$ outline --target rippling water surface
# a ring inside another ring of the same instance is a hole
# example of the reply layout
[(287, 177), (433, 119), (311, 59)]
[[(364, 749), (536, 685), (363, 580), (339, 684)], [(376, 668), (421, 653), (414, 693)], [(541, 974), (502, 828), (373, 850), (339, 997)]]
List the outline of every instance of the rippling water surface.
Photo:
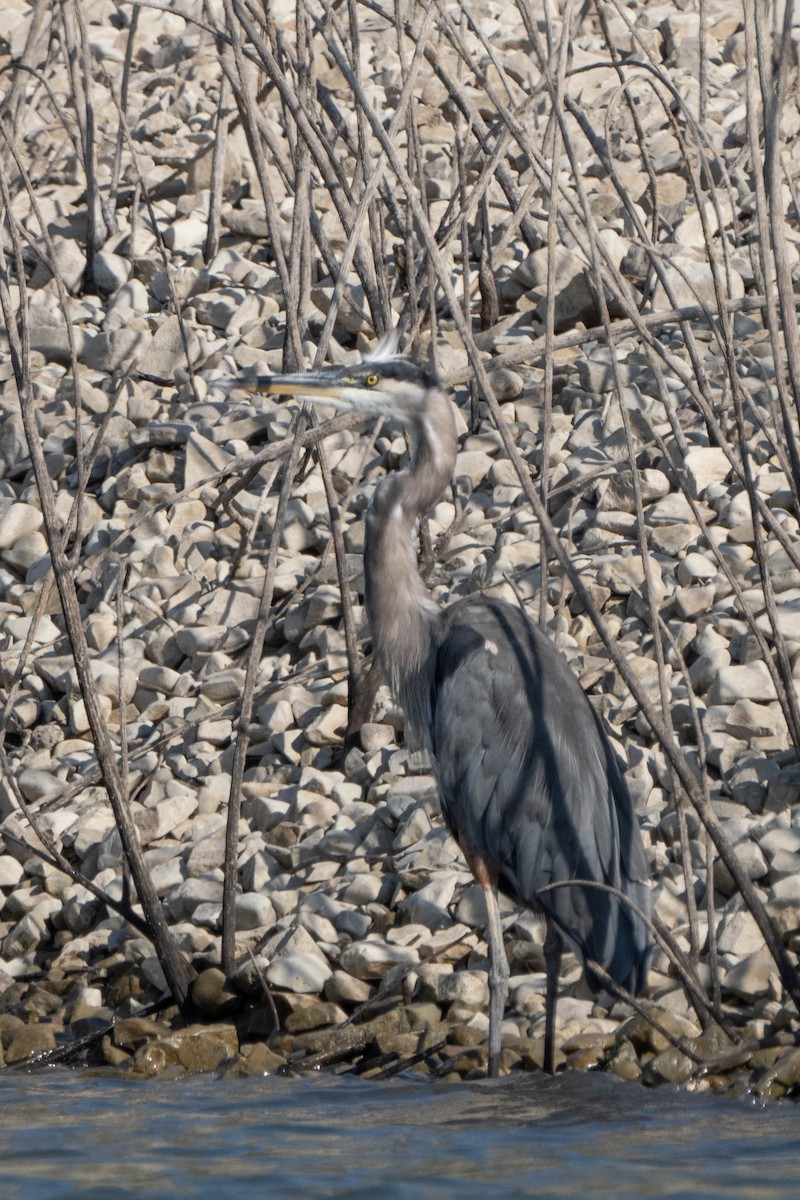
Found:
[(371, 1083), (348, 1078), (228, 1080), (202, 1076), (170, 1083), (136, 1083), (66, 1071), (28, 1076), (7, 1071), (0, 1074), (0, 1199), (7, 1200), (156, 1200), (172, 1198), (247, 1200), (252, 1197), (406, 1200), (533, 1197), (540, 1199), (581, 1197), (755, 1200), (800, 1196), (800, 1110), (791, 1104), (762, 1107), (751, 1101), (649, 1091), (602, 1076), (528, 1077), (450, 1087), (413, 1082)]

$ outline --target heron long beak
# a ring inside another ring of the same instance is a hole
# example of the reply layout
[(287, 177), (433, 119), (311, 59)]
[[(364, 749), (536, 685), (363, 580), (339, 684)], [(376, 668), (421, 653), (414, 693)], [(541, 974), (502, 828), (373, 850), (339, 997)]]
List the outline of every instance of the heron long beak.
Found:
[(391, 399), (386, 393), (367, 386), (347, 367), (326, 367), (303, 373), (262, 376), (237, 381), (237, 385), (250, 392), (274, 395), (294, 396), (314, 403), (327, 404), (340, 409), (386, 414), (391, 405)]
[(336, 369), (293, 374), (260, 376), (247, 380), (239, 380), (239, 385), (248, 391), (276, 395), (300, 396), (315, 400), (330, 402), (340, 397), (344, 385)]

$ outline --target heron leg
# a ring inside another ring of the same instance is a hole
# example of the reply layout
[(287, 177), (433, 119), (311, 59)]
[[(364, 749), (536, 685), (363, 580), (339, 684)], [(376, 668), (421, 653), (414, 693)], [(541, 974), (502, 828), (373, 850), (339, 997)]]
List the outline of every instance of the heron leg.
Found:
[(489, 981), (490, 1002), (489, 1007), (489, 1078), (496, 1078), (499, 1074), (501, 1046), (502, 1024), (508, 992), (509, 967), (505, 950), (496, 889), (487, 881), (483, 884), (487, 913), (487, 936), (490, 960)]
[(545, 1038), (544, 1057), (544, 1071), (551, 1075), (555, 1074), (555, 1027), (559, 977), (563, 948), (562, 938), (549, 918), (546, 923), (546, 935), (544, 945), (544, 951), (546, 970)]

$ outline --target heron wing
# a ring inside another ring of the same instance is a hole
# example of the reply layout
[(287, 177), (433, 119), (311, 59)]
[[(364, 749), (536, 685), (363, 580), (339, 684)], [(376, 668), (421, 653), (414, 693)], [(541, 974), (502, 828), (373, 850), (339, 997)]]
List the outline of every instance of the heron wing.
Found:
[(630, 797), (615, 757), (573, 672), (555, 646), (517, 609), (498, 601), (468, 600), (447, 608), (443, 635), (436, 651), (432, 680), (432, 749), (446, 821), (469, 858), (481, 857), (496, 873), (501, 885), (526, 903), (543, 908), (582, 955), (597, 960), (626, 986), (633, 983), (650, 942), (648, 933), (623, 904), (598, 888), (565, 886), (543, 891), (548, 885), (586, 879), (628, 892), (637, 887), (635, 900), (646, 902), (646, 861)]

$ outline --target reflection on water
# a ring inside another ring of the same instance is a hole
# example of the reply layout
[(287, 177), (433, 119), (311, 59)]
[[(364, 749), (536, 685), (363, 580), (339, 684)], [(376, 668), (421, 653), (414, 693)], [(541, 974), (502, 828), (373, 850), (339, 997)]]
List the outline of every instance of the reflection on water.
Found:
[(535, 1196), (541, 1200), (579, 1197), (762, 1200), (800, 1195), (798, 1109), (789, 1104), (761, 1107), (750, 1101), (648, 1091), (604, 1076), (527, 1077), (459, 1086), (397, 1081), (385, 1085), (344, 1078), (232, 1080), (200, 1077), (169, 1083), (140, 1083), (64, 1071), (28, 1076), (7, 1071), (0, 1074), (0, 1200), (158, 1200), (169, 1198), (248, 1200), (252, 1197), (424, 1200)]

